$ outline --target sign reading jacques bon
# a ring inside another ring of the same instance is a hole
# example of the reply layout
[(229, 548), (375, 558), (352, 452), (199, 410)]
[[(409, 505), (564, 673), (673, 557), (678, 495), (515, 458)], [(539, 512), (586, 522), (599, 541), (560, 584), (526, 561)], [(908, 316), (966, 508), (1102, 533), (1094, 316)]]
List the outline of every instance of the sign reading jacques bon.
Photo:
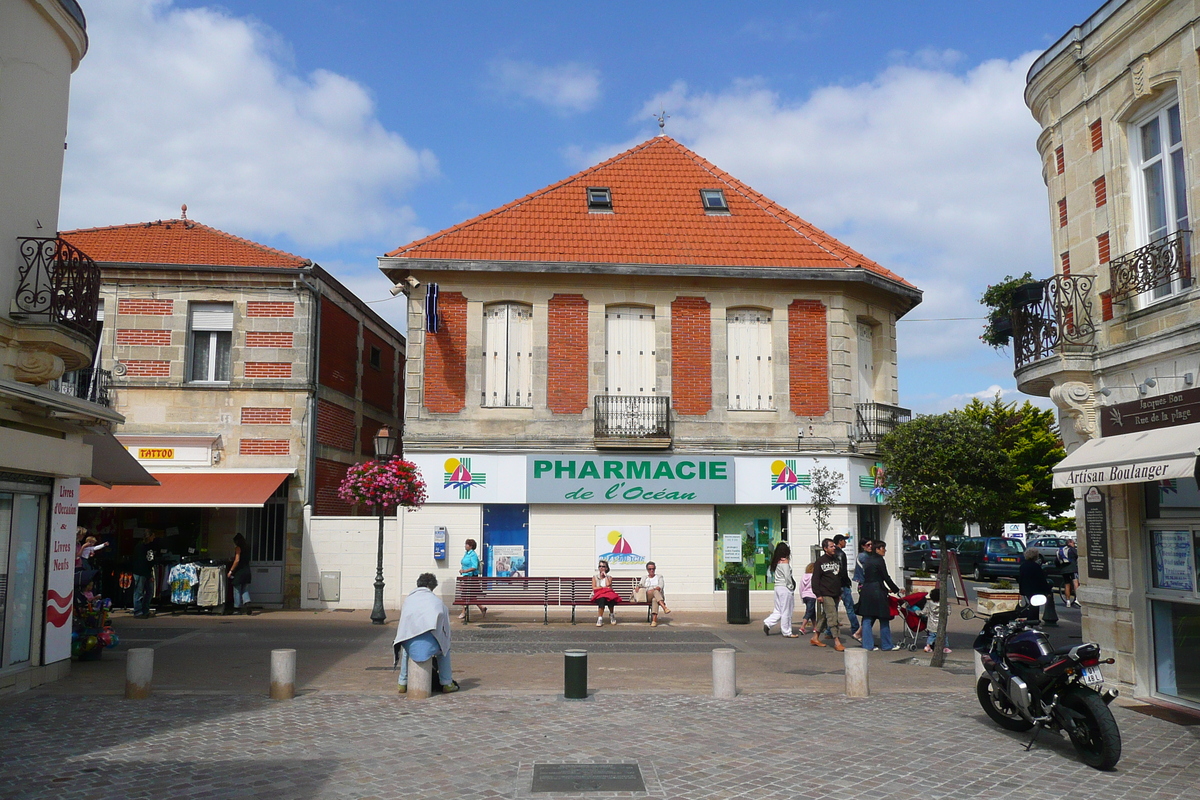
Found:
[(542, 458), (529, 457), (527, 461), (527, 501), (532, 503), (669, 504), (733, 504), (735, 499), (734, 459), (715, 457), (604, 458), (563, 456)]
[(1101, 408), (1101, 436), (1112, 436), (1200, 422), (1200, 388), (1193, 388), (1140, 399)]

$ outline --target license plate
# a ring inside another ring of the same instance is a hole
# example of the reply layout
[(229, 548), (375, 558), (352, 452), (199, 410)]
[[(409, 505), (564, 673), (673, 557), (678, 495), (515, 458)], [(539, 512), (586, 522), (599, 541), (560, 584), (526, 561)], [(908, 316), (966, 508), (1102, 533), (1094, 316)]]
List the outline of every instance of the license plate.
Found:
[(1083, 668), (1082, 677), (1083, 681), (1086, 685), (1093, 686), (1099, 685), (1103, 683), (1103, 676), (1100, 668), (1095, 666)]
[(1000, 558), (1001, 562), (1008, 563), (1014, 563), (1018, 560), (1015, 558), (1003, 557), (1005, 558)]

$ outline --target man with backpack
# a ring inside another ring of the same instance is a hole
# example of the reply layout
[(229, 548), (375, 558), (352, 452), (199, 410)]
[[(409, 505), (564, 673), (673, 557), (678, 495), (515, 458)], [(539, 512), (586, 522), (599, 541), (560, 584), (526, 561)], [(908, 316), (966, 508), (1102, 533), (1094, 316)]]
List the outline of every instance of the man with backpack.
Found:
[(1078, 586), (1077, 569), (1078, 550), (1074, 539), (1068, 539), (1066, 544), (1059, 548), (1056, 558), (1056, 563), (1060, 570), (1064, 582), (1063, 586), (1065, 603), (1066, 607), (1080, 607), (1079, 601), (1074, 598)]

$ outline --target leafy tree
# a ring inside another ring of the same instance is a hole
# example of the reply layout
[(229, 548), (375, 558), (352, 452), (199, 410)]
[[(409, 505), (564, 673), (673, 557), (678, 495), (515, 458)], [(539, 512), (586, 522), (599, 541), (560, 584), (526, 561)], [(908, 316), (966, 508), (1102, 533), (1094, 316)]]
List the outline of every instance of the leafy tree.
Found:
[(844, 478), (842, 474), (825, 467), (817, 467), (810, 472), (810, 480), (808, 488), (810, 495), (810, 505), (808, 511), (813, 518), (817, 528), (819, 542), (830, 528), (829, 521), (832, 507), (837, 501)]
[(979, 520), (986, 535), (1001, 535), (1003, 522), (1023, 522), (1041, 529), (1060, 530), (1074, 530), (1075, 520), (1060, 516), (1074, 506), (1073, 492), (1068, 489), (1053, 489), (1052, 468), (1066, 456), (1055, 421), (1055, 412), (1038, 408), (1028, 401), (1019, 407), (1016, 402), (1003, 403), (998, 394), (989, 404), (976, 399), (960, 410), (965, 416), (982, 424), (994, 433), (1000, 447), (1008, 457), (1016, 486), (997, 518)]
[[(906, 523), (915, 523), (923, 531), (936, 535), (942, 552), (946, 553), (944, 532), (953, 529), (961, 530), (963, 523), (995, 518), (1014, 486), (1008, 457), (990, 428), (960, 412), (954, 411), (944, 414), (918, 417), (897, 427), (881, 441), (880, 450), (887, 472), (887, 481), (894, 489), (889, 500), (891, 507)], [(939, 623), (932, 662), (936, 668), (943, 665), (948, 615), (948, 592), (949, 559), (944, 557), (940, 561), (938, 580), (940, 591)]]

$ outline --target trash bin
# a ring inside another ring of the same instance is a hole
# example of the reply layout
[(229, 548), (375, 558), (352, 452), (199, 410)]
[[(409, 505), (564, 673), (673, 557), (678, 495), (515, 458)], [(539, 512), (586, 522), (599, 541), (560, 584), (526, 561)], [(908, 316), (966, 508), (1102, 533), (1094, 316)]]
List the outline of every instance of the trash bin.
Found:
[(727, 604), (727, 624), (750, 624), (750, 605), (749, 596), (751, 575), (730, 575), (725, 577), (725, 581)]

